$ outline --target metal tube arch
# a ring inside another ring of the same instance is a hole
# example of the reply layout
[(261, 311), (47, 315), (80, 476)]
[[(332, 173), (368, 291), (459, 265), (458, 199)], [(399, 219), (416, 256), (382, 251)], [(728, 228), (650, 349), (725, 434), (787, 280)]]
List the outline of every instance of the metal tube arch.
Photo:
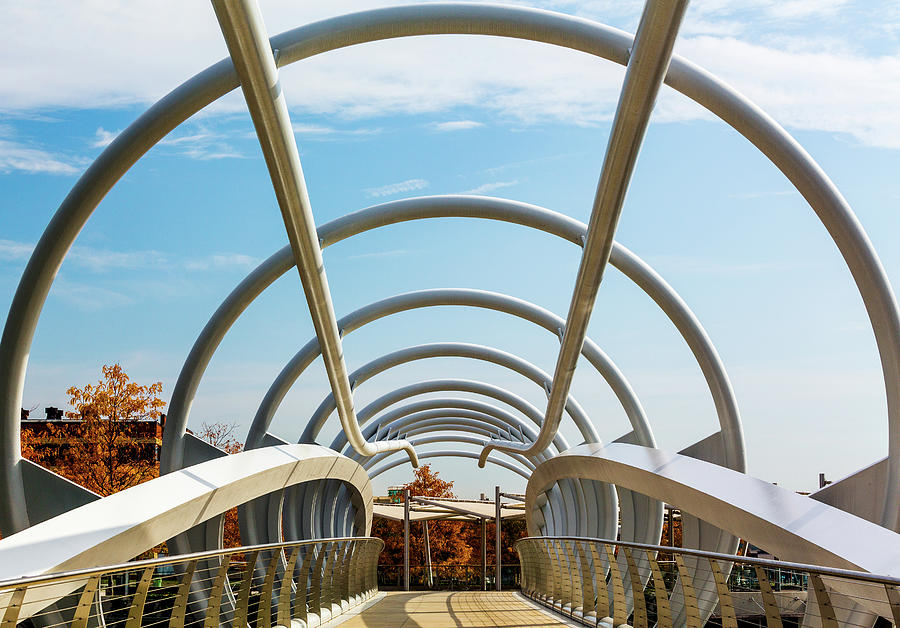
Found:
[[(615, 534), (618, 522), (615, 498), (611, 501), (600, 495), (601, 489), (611, 485), (593, 482), (586, 483), (576, 479), (560, 482), (556, 488), (562, 495), (552, 497), (549, 504), (550, 529), (556, 530), (577, 529), (588, 530), (594, 524), (592, 533), (599, 538), (604, 534)], [(438, 408), (434, 410), (418, 412), (395, 420), (390, 427), (407, 436), (424, 432), (465, 430), (491, 437), (496, 434), (497, 421), (495, 417), (475, 412)], [(379, 455), (361, 463), (367, 470), (397, 452), (392, 452)], [(536, 462), (527, 462), (528, 466), (549, 459), (553, 455), (546, 452), (534, 456)], [(575, 510), (564, 506), (573, 503), (578, 504)], [(504, 454), (515, 457), (509, 451)], [(408, 425), (414, 426), (407, 430)], [(483, 424), (488, 427), (478, 427)]]
[[(419, 454), (419, 459), (426, 459), (444, 457), (450, 457), (469, 458), (477, 461), (478, 454), (470, 451), (454, 450), (425, 451)], [(528, 473), (505, 460), (499, 459), (492, 459), (488, 461), (496, 465), (507, 469), (519, 475), (527, 480), (529, 476)], [(370, 480), (375, 478), (387, 471), (405, 463), (405, 460), (396, 460), (385, 464), (370, 473)]]
[[(120, 134), (91, 165), (68, 194), (39, 241), (16, 290), (0, 345), (0, 458), (6, 466), (0, 477), (0, 526), (6, 534), (29, 526), (25, 509), (17, 423), (29, 350), (41, 310), (58, 269), (77, 235), (105, 194), (146, 151), (193, 114), (237, 86), (237, 78), (229, 60), (223, 60), (192, 78), (161, 99)], [(809, 154), (778, 124), (742, 95), (694, 64), (674, 56), (665, 82), (711, 111), (752, 142), (786, 175), (815, 211), (837, 245), (856, 282), (871, 321), (881, 359), (887, 397), (889, 432), (889, 467), (883, 524), (896, 529), (900, 492), (900, 372), (900, 319), (894, 294), (869, 239), (844, 198)], [(572, 17), (528, 8), (437, 4), (380, 9), (334, 18), (289, 31), (270, 40), (279, 51), (279, 66), (342, 47), (394, 37), (441, 33), (480, 34), (514, 37), (567, 47), (625, 64), (633, 38), (620, 30)], [(183, 441), (176, 437), (174, 456), (179, 460)]]
[[(381, 356), (358, 368), (349, 376), (354, 392), (363, 383), (375, 376), (397, 366), (418, 360), (439, 357), (456, 357), (476, 359), (499, 365), (519, 373), (537, 384), (546, 392), (551, 381), (551, 376), (531, 363), (513, 354), (491, 347), (469, 343), (453, 342), (439, 342), (419, 345), (398, 350)], [(573, 397), (569, 396), (566, 409), (587, 442), (600, 442), (599, 436), (583, 408)], [(302, 440), (315, 439), (335, 407), (333, 395), (329, 394), (312, 415), (301, 437)], [(364, 424), (371, 416), (372, 403), (358, 413), (360, 425)], [(371, 414), (364, 415), (364, 410)]]
[[(371, 322), (396, 313), (427, 307), (446, 306), (464, 306), (488, 309), (516, 316), (542, 327), (556, 336), (565, 326), (562, 318), (530, 302), (496, 292), (458, 288), (415, 291), (390, 297), (363, 307), (341, 318), (339, 324), (344, 336)], [(273, 382), (263, 399), (251, 425), (246, 444), (249, 449), (260, 445), (279, 404), (301, 373), (318, 356), (318, 342), (313, 338), (288, 362)], [(641, 405), (629, 383), (608, 356), (591, 339), (585, 339), (582, 354), (604, 377), (622, 404), (640, 443), (646, 446), (655, 446), (652, 430)]]

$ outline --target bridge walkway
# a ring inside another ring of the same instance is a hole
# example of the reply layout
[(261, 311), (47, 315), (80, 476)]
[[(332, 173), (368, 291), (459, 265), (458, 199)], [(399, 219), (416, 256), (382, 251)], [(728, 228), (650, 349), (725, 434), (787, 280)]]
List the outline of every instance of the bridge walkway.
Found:
[(503, 626), (509, 628), (521, 626), (563, 626), (570, 625), (561, 618), (557, 619), (550, 614), (525, 601), (514, 592), (479, 591), (429, 592), (388, 592), (382, 600), (340, 624), (340, 628), (431, 628)]

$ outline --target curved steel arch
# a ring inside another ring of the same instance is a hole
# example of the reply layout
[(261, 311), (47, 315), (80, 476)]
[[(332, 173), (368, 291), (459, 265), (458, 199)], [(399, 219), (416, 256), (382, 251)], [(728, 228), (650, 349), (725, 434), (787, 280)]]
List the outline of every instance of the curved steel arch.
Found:
[[(502, 388), (474, 380), (443, 379), (441, 380), (427, 380), (399, 388), (378, 398), (368, 405), (366, 409), (372, 408), (367, 417), (373, 421), (363, 433), (373, 436), (389, 422), (403, 415), (391, 414), (379, 416), (375, 414), (394, 404), (415, 396), (437, 392), (467, 392), (489, 397), (513, 407), (539, 427), (541, 422), (541, 411), (526, 400)], [(338, 432), (330, 447), (340, 452), (346, 445), (347, 441), (344, 435)], [(436, 402), (446, 399), (435, 399), (421, 400), (421, 409), (442, 407)], [(553, 442), (560, 451), (564, 451), (568, 446), (563, 436)], [(455, 403), (452, 407), (458, 408), (475, 409), (475, 405), (467, 408), (464, 404)], [(463, 401), (477, 401), (463, 398), (454, 398), (448, 401), (458, 402)]]
[[(594, 532), (600, 539), (616, 533), (619, 520), (615, 495), (600, 494), (611, 485), (595, 483), (586, 488), (582, 482), (575, 480), (559, 484), (565, 501), (551, 500), (556, 509), (552, 511), (550, 519), (560, 523), (554, 525), (555, 532), (577, 534), (594, 523)], [(481, 424), (490, 426), (483, 432), (491, 436), (490, 427), (501, 428), (506, 424), (495, 416), (476, 411), (456, 408), (449, 402), (429, 410), (421, 410), (425, 403), (406, 406), (412, 413), (398, 412), (388, 425), (391, 430), (405, 435), (415, 433), (419, 429), (433, 431), (454, 430), (462, 426), (475, 432)], [(392, 456), (390, 451), (360, 463), (367, 469)], [(541, 463), (554, 455), (546, 451), (533, 457), (534, 461), (528, 464)], [(524, 436), (527, 441), (534, 442), (537, 433), (528, 428)], [(563, 507), (565, 503), (578, 505), (576, 509)], [(521, 455), (508, 452), (502, 452), (509, 456)], [(410, 424), (414, 428), (406, 429)]]
[[(505, 415), (490, 411), (491, 406), (476, 401), (472, 403), (465, 399), (430, 399), (411, 403), (383, 415), (380, 424), (391, 432), (402, 433), (406, 426), (412, 424), (420, 425), (429, 424), (437, 430), (444, 424), (455, 423), (462, 424), (474, 420), (485, 422), (501, 429), (507, 426), (517, 426), (526, 441), (535, 442), (538, 433), (512, 415)], [(618, 502), (611, 486), (599, 484), (592, 487), (595, 496), (589, 499), (581, 483), (561, 485), (562, 492), (567, 495), (567, 503), (577, 503), (577, 510), (566, 509), (562, 503), (557, 502), (561, 512), (554, 513), (553, 519), (561, 522), (558, 531), (569, 530), (573, 533), (589, 525), (588, 520), (592, 513), (596, 514), (596, 528), (600, 535), (615, 535), (619, 521)], [(570, 448), (562, 436), (558, 434), (552, 443), (560, 453)], [(379, 424), (372, 423), (364, 432), (366, 438), (371, 438), (379, 429)], [(387, 452), (371, 459), (371, 464), (362, 464), (365, 468), (392, 455)], [(545, 451), (533, 458), (538, 462), (553, 456), (552, 452)], [(652, 516), (649, 521), (643, 522), (645, 529), (658, 535), (653, 526)]]
[[(379, 417), (362, 431), (365, 438), (370, 439), (384, 429), (390, 434), (406, 433), (403, 427), (426, 416), (443, 417), (442, 413), (453, 407), (454, 416), (460, 416), (460, 409), (484, 412), (484, 406), (479, 402), (469, 404), (468, 400), (448, 399), (429, 399), (407, 405)], [(578, 494), (584, 490), (580, 486), (566, 490), (574, 496), (579, 506), (578, 511), (566, 513), (572, 526), (572, 533), (588, 526), (587, 521), (593, 514), (600, 536), (615, 534), (619, 518), (617, 496), (613, 486), (593, 486), (596, 494), (591, 497)], [(422, 382), (393, 391), (372, 402), (368, 407), (382, 408), (422, 393), (449, 388), (459, 388), (457, 380), (448, 380), (450, 387), (438, 382)], [(518, 427), (525, 442), (534, 442), (538, 434), (519, 422)], [(541, 425), (542, 413), (533, 407), (523, 413), (537, 426)], [(552, 442), (560, 452), (568, 449), (568, 445), (560, 433)], [(332, 443), (331, 448), (341, 451), (346, 443), (340, 432)], [(381, 455), (372, 458), (373, 463), (388, 457)], [(503, 435), (498, 429), (496, 435), (499, 439)], [(652, 535), (657, 532), (650, 526)], [(372, 465), (364, 464), (367, 469)], [(430, 410), (430, 414), (421, 410)]]
[[(479, 290), (456, 288), (424, 290), (397, 295), (365, 306), (341, 318), (338, 323), (341, 330), (346, 335), (373, 321), (401, 312), (428, 307), (447, 306), (462, 306), (483, 308), (513, 315), (538, 325), (556, 335), (565, 326), (562, 318), (532, 303), (500, 293)], [(288, 362), (273, 382), (260, 405), (248, 434), (246, 446), (252, 448), (260, 444), (281, 400), (302, 372), (318, 355), (318, 342), (313, 338)], [(624, 407), (635, 433), (642, 445), (654, 446), (655, 442), (649, 423), (637, 398), (624, 376), (601, 349), (591, 339), (586, 339), (581, 353), (605, 378)]]
[[(514, 371), (536, 383), (546, 392), (551, 380), (551, 376), (531, 363), (514, 354), (491, 347), (469, 343), (450, 342), (424, 344), (406, 348), (383, 355), (357, 369), (351, 373), (350, 379), (354, 392), (363, 383), (375, 376), (397, 366), (418, 360), (441, 357), (456, 357), (476, 359), (492, 363)], [(301, 441), (314, 440), (335, 408), (333, 395), (329, 394), (312, 415), (301, 437)], [(600, 442), (599, 435), (580, 404), (570, 395), (566, 409), (585, 438), (590, 442)], [(357, 414), (361, 426), (371, 417), (373, 404), (371, 403)]]
[[(419, 455), (420, 459), (425, 459), (441, 457), (456, 457), (478, 459), (478, 454), (473, 452), (449, 450), (423, 452)], [(527, 480), (531, 476), (519, 468), (505, 460), (499, 459), (492, 459), (488, 461), (493, 464), (507, 469), (519, 475)], [(384, 464), (370, 473), (370, 480), (393, 468), (402, 465), (405, 461), (399, 460)]]

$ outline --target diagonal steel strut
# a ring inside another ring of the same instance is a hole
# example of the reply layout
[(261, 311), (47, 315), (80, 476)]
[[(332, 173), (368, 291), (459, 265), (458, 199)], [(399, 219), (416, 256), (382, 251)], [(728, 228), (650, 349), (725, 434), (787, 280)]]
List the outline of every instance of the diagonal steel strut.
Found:
[(543, 423), (537, 438), (531, 445), (512, 441), (495, 441), (485, 446), (480, 455), (478, 465), (483, 468), (492, 449), (529, 455), (542, 451), (548, 447), (558, 430), (603, 274), (609, 259), (616, 227), (655, 100), (668, 68), (678, 30), (689, 0), (647, 0), (634, 41), (608, 143), (570, 305)]
[(411, 444), (406, 440), (366, 442), (355, 415), (352, 392), (343, 355), (341, 337), (337, 324), (313, 216), (285, 98), (279, 79), (274, 56), (256, 0), (212, 0), (212, 4), (240, 81), (270, 175), (301, 280), (342, 426), (353, 449), (363, 456), (402, 449), (407, 452), (413, 467), (418, 467), (418, 458)]

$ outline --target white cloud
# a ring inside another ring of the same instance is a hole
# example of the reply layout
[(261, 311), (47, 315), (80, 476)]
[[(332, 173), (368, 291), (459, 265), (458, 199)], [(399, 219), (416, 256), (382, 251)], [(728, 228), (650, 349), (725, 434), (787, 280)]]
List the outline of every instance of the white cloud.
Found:
[(514, 180), (512, 181), (502, 181), (486, 183), (465, 191), (461, 193), (463, 194), (478, 195), (487, 193), (495, 190), (514, 186), (518, 184), (518, 181)]
[(483, 123), (471, 120), (459, 120), (455, 121), (448, 121), (435, 124), (434, 129), (440, 132), (449, 132), (463, 130), (467, 130), (475, 128), (484, 127)]
[(322, 125), (299, 123), (293, 123), (292, 127), (295, 134), (300, 135), (303, 139), (328, 140), (354, 138), (377, 135), (382, 132), (382, 128), (363, 128), (343, 129)]
[[(198, 271), (235, 269), (248, 270), (259, 264), (260, 260), (255, 257), (240, 253), (220, 253), (198, 258), (183, 260), (173, 259), (165, 253), (153, 250), (119, 251), (75, 245), (66, 257), (66, 262), (78, 268), (94, 273), (105, 273), (116, 269), (136, 270), (153, 268), (157, 269)], [(31, 243), (0, 239), (0, 262), (19, 262), (27, 260), (31, 255), (35, 245)]]
[(34, 248), (33, 244), (0, 239), (0, 261), (23, 261), (29, 258)]
[(119, 133), (118, 131), (114, 132), (106, 130), (102, 127), (98, 127), (95, 133), (95, 140), (91, 146), (95, 148), (104, 148), (112, 142)]
[(53, 154), (47, 151), (18, 142), (0, 137), (0, 173), (21, 172), (32, 174), (40, 174), (69, 175), (78, 173), (80, 169), (72, 159)]
[(429, 186), (429, 181), (422, 179), (412, 179), (373, 188), (368, 188), (364, 189), (366, 196), (373, 198), (377, 198), (396, 195), (402, 193), (423, 189)]
[(54, 283), (52, 294), (78, 309), (86, 311), (98, 311), (131, 305), (136, 302), (132, 297), (116, 290), (60, 279)]
[(406, 249), (394, 249), (392, 250), (382, 251), (350, 255), (347, 259), (352, 260), (375, 259), (381, 259), (401, 257), (410, 253), (410, 251)]
[(202, 258), (190, 260), (185, 264), (185, 269), (199, 271), (206, 270), (251, 269), (259, 264), (259, 259), (245, 254), (235, 253), (229, 253), (227, 254), (215, 254)]
[[(479, 108), (521, 123), (561, 122), (584, 125), (608, 121), (614, 111), (623, 69), (581, 53), (500, 38), (455, 36), (399, 39), (348, 48), (309, 58), (283, 71), (282, 81), (288, 101), (297, 113), (335, 115), (345, 119), (401, 113), (439, 113), (462, 107)], [(750, 5), (741, 0), (711, 0), (691, 6), (678, 47), (687, 57), (719, 74), (755, 100), (781, 122), (795, 128), (844, 133), (873, 146), (900, 148), (900, 117), (895, 115), (900, 87), (900, 56), (893, 45), (889, 56), (866, 55), (850, 30), (839, 27), (854, 10), (862, 15), (865, 5), (847, 0), (761, 0)], [(205, 4), (155, 0), (93, 4), (36, 1), (12, 6), (0, 26), (0, 103), (11, 113), (57, 107), (106, 107), (155, 101), (191, 75), (224, 56), (225, 47), (211, 10)], [(272, 34), (323, 17), (394, 3), (383, 0), (312, 0), (304, 4), (274, 0), (265, 6), (266, 21)], [(642, 3), (601, 0), (536, 0), (534, 4), (612, 22), (617, 27), (634, 28)], [(0, 169), (74, 174), (77, 165), (29, 146), (0, 146)], [(210, 159), (241, 156), (233, 147), (195, 136), (192, 140), (174, 138), (166, 142), (194, 159)], [(701, 108), (667, 95), (661, 101), (656, 121), (683, 121), (704, 117)], [(309, 138), (338, 137), (338, 128), (298, 124), (295, 131)], [(246, 110), (238, 91), (214, 107), (219, 114)], [(451, 121), (434, 125), (438, 130), (460, 130), (472, 120)], [(181, 17), (175, 25), (167, 18), (176, 10)], [(815, 34), (821, 25), (831, 25), (829, 33)], [(96, 142), (108, 140), (102, 128)]]
[(80, 266), (94, 272), (105, 272), (112, 269), (132, 269), (164, 266), (168, 264), (165, 254), (154, 250), (124, 252), (90, 248), (86, 247), (73, 247), (66, 259)]

